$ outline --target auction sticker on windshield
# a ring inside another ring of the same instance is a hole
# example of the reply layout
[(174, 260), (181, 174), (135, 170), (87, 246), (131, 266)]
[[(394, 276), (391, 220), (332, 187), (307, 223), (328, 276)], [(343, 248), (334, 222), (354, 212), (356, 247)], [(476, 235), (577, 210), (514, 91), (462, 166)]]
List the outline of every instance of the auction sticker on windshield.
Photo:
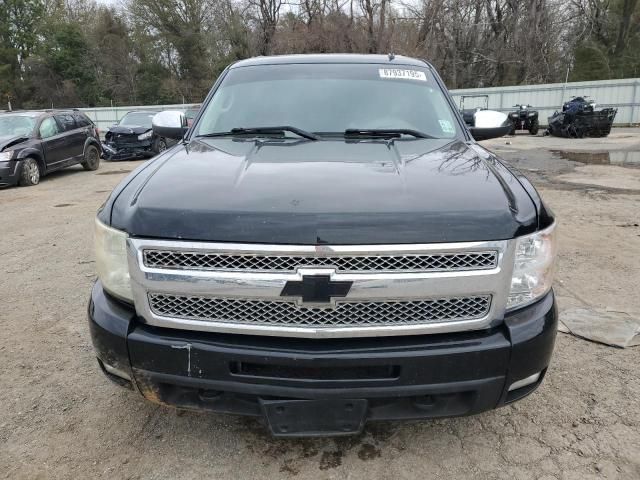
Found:
[(440, 119), (439, 122), (441, 129), (443, 133), (454, 134), (455, 134), (455, 130), (451, 122), (447, 120), (444, 120)]
[(379, 68), (379, 74), (380, 78), (391, 79), (403, 79), (423, 81), (425, 82), (427, 81), (426, 74), (422, 71), (406, 69), (397, 69)]

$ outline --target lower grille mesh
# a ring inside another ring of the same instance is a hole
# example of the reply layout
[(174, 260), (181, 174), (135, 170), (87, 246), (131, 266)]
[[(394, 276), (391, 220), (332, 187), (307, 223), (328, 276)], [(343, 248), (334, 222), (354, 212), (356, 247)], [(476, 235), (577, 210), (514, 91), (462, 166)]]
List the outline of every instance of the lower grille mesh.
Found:
[(335, 308), (315, 308), (299, 307), (292, 302), (202, 297), (198, 296), (182, 296), (159, 293), (148, 293), (150, 308), (156, 315), (178, 319), (253, 325), (292, 327), (356, 327), (414, 325), (477, 319), (487, 315), (491, 302), (491, 295), (408, 301), (388, 301), (342, 302), (337, 304)]

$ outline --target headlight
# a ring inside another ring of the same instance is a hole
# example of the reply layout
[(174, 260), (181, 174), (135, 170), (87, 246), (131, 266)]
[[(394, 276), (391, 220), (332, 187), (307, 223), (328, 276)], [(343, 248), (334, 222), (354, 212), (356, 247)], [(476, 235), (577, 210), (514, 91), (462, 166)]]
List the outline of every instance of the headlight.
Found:
[(514, 267), (511, 283), (510, 293), (507, 302), (507, 308), (511, 309), (529, 304), (540, 298), (549, 291), (552, 285), (557, 249), (555, 223), (546, 229), (533, 234), (517, 238)]
[(153, 131), (148, 131), (138, 136), (138, 140), (140, 140), (141, 141), (150, 139), (152, 137)]
[(105, 290), (117, 297), (132, 302), (133, 300), (127, 258), (127, 248), (126, 246), (127, 234), (121, 231), (112, 228), (105, 225), (96, 219), (95, 240), (97, 273)]
[(4, 152), (0, 152), (0, 161), (7, 161), (11, 160), (13, 153), (13, 151), (6, 151)]

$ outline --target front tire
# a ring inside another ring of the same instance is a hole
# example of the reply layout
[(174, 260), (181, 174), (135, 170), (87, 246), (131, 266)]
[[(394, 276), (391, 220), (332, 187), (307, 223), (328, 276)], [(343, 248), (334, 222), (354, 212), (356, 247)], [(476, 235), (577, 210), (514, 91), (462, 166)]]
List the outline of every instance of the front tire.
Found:
[(98, 149), (93, 145), (89, 145), (86, 150), (84, 156), (84, 160), (80, 163), (84, 169), (88, 171), (94, 171), (99, 168), (100, 160), (100, 155)]
[(533, 135), (537, 135), (539, 130), (539, 121), (536, 119), (531, 122), (529, 129), (530, 134)]
[(165, 139), (160, 137), (161, 138), (158, 138), (154, 141), (153, 150), (156, 154), (159, 154), (163, 152), (167, 149), (167, 144)]
[(40, 170), (39, 166), (37, 162), (34, 158), (28, 157), (23, 161), (22, 170), (19, 182), (19, 186), (34, 186), (38, 184), (40, 180)]

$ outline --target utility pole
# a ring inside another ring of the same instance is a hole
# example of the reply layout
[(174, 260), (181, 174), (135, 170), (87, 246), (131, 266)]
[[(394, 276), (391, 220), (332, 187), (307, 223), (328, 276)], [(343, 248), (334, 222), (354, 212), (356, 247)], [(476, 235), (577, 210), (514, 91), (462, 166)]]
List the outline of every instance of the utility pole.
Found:
[(571, 62), (568, 63), (565, 80), (562, 91), (562, 97), (560, 103), (560, 109), (562, 109), (562, 107), (565, 101), (565, 96), (568, 80), (569, 73), (571, 68)]

